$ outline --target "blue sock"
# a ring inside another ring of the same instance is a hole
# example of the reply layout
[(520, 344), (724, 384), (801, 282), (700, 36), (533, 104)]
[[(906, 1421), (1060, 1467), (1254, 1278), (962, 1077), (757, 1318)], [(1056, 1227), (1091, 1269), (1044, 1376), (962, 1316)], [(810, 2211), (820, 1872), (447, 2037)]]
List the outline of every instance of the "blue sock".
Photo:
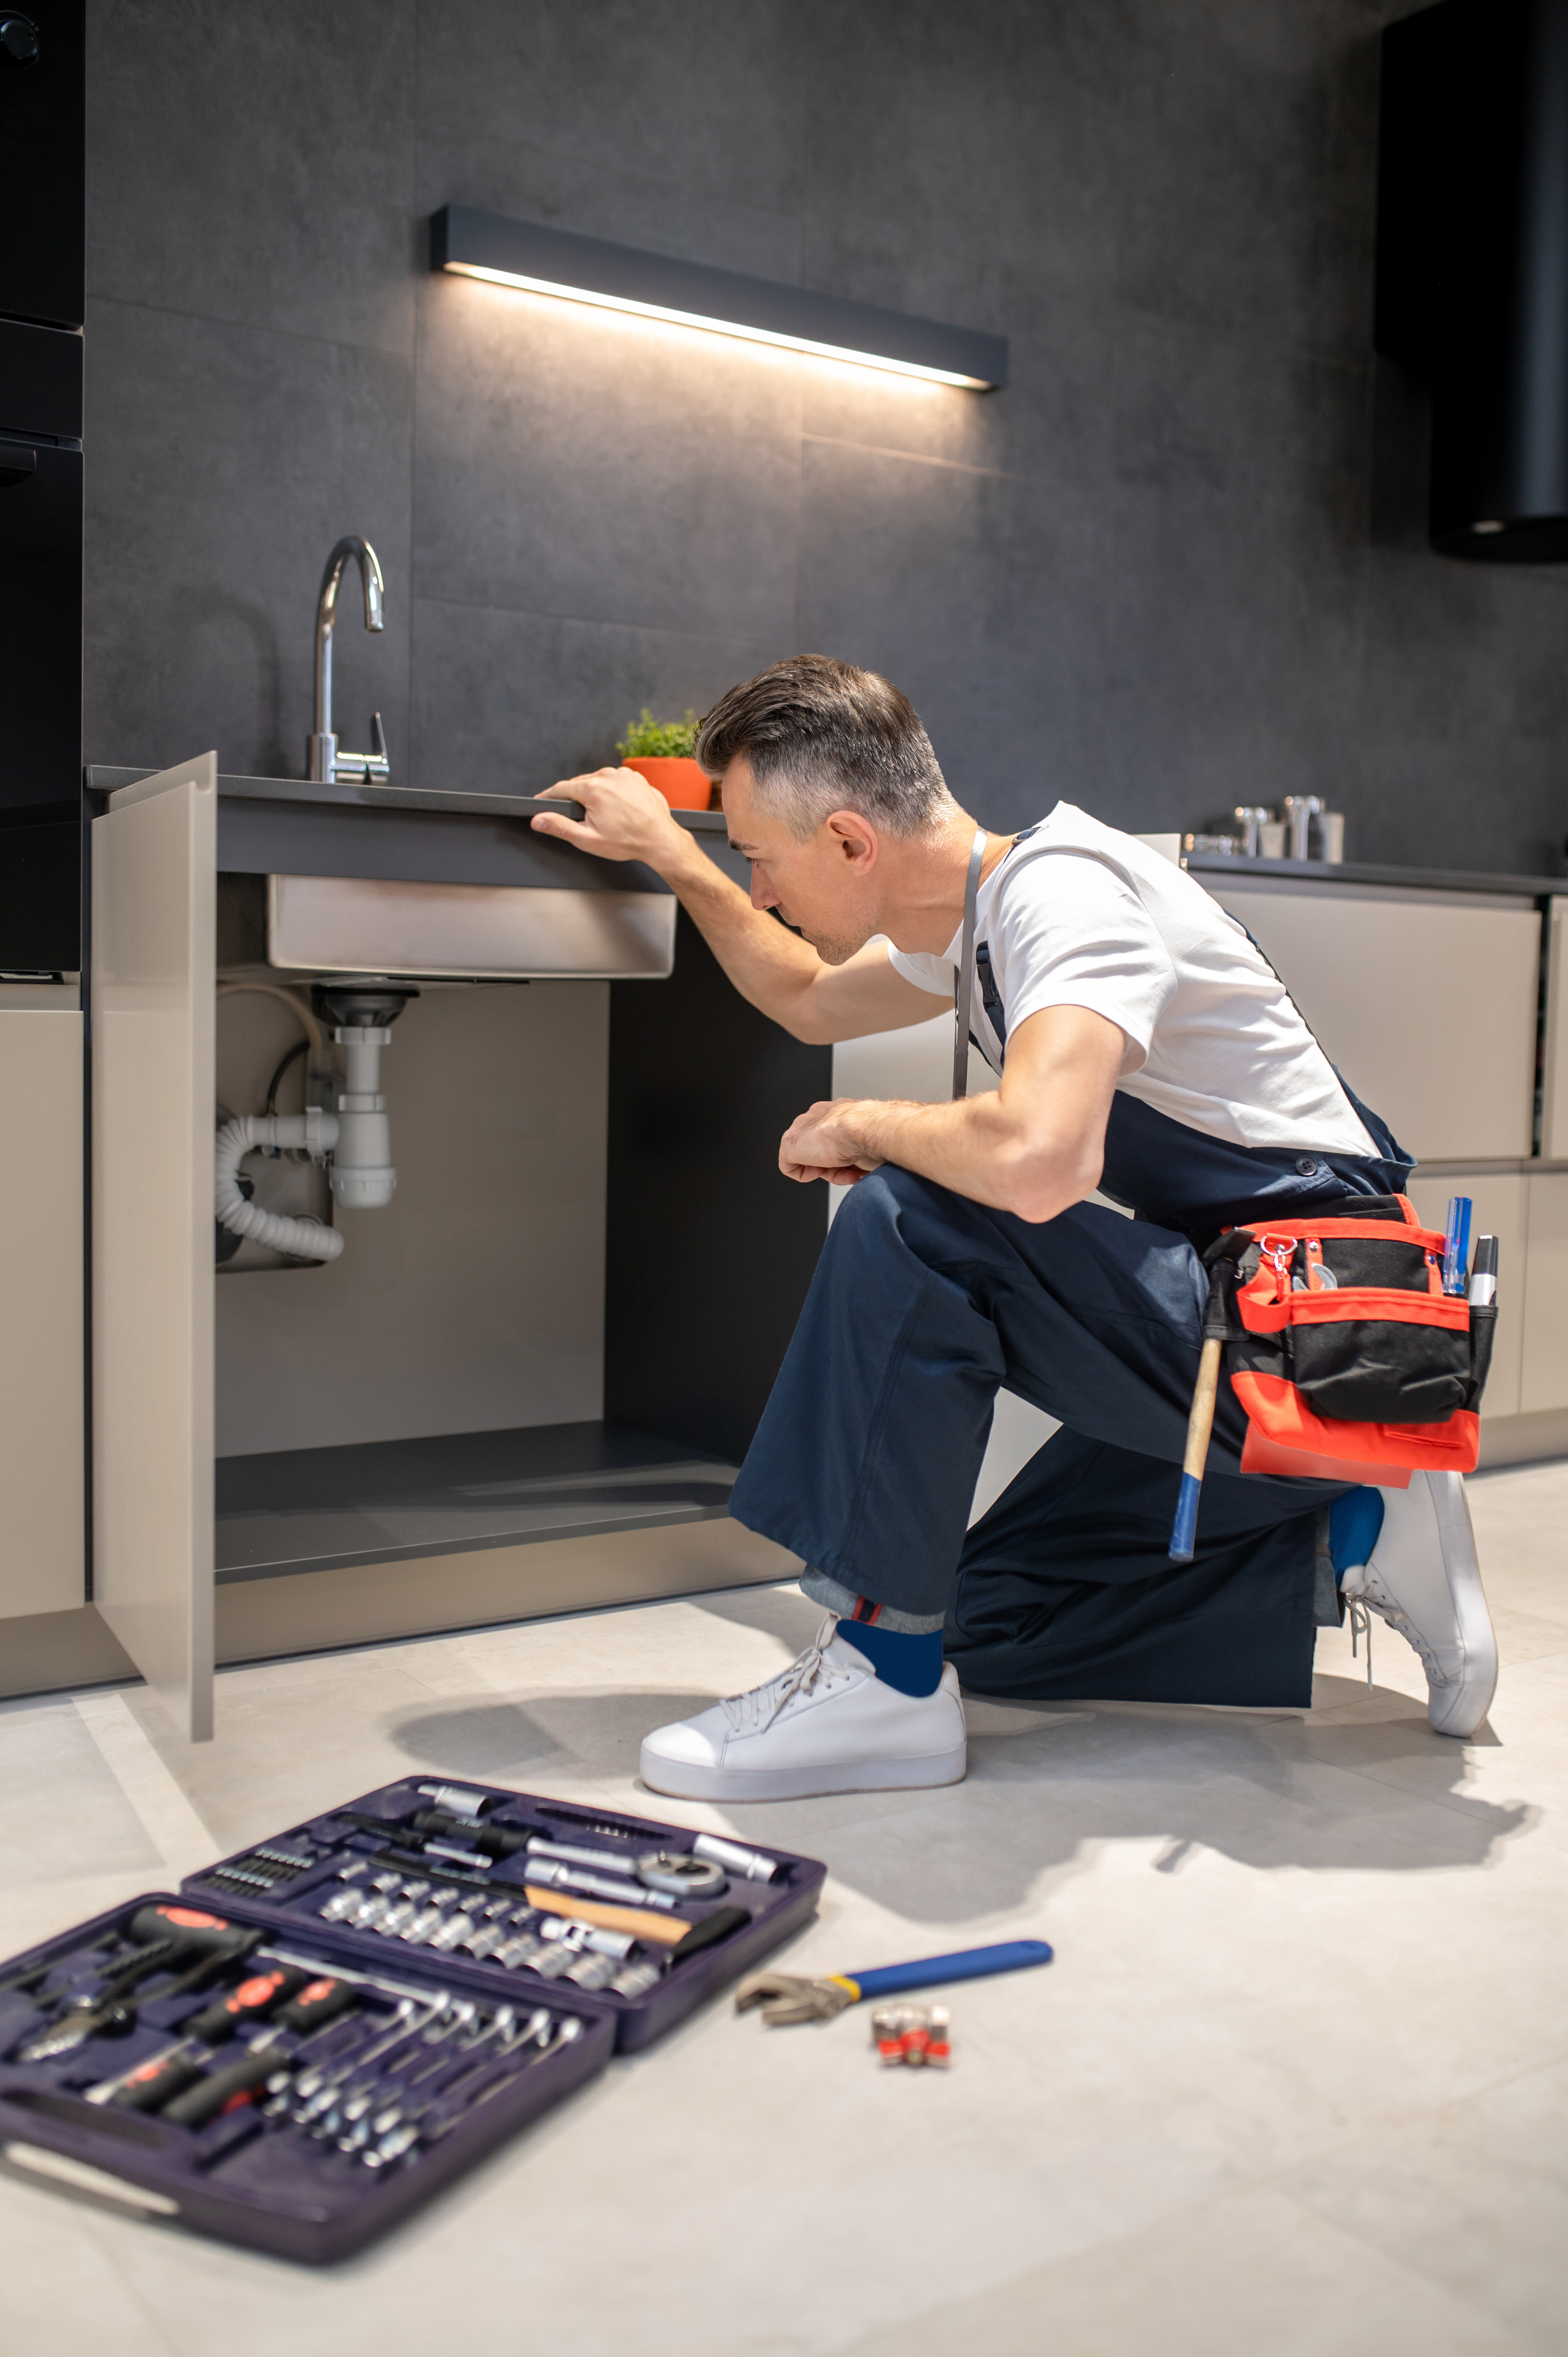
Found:
[(863, 1655), (883, 1683), (914, 1698), (933, 1695), (940, 1681), (943, 1667), (942, 1630), (916, 1633), (895, 1631), (861, 1620), (840, 1620), (836, 1633)]
[(1329, 1546), (1337, 1580), (1350, 1567), (1366, 1565), (1373, 1552), (1381, 1531), (1385, 1512), (1384, 1500), (1376, 1487), (1359, 1487), (1335, 1501), (1329, 1510)]

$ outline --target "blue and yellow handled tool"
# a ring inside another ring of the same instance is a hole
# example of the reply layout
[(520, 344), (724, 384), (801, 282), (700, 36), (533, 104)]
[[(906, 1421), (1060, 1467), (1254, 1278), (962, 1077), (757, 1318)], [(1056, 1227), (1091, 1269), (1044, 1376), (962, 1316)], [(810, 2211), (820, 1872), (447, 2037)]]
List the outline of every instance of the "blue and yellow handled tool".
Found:
[(1249, 1231), (1244, 1229), (1230, 1231), (1205, 1256), (1209, 1264), (1209, 1286), (1203, 1327), (1198, 1371), (1190, 1410), (1180, 1486), (1168, 1553), (1170, 1562), (1185, 1565), (1194, 1559), (1199, 1499), (1213, 1424), (1224, 1344), (1229, 1331), (1231, 1289), (1238, 1262), (1252, 1242)]
[(961, 1980), (973, 1979), (1049, 1964), (1054, 1953), (1049, 1943), (1036, 1940), (1019, 1940), (860, 1972), (813, 1978), (765, 1970), (740, 1982), (735, 1998), (738, 2012), (760, 2006), (768, 2027), (829, 2019), (855, 2003)]

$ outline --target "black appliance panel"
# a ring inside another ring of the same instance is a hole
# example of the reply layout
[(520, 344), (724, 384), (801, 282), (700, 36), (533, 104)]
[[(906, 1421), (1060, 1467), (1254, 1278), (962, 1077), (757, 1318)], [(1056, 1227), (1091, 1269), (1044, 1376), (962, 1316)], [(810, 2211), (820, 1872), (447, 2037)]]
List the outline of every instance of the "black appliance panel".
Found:
[(5, 695), (0, 746), (0, 811), (41, 819), (65, 814), (59, 806), (79, 807), (81, 786), (82, 546), (82, 455), (78, 448), (0, 436), (0, 644), (5, 648)]
[(84, 339), (74, 331), (0, 318), (0, 434), (80, 442), (82, 431)]
[[(25, 9), (0, 8), (0, 314), (66, 327), (81, 327), (84, 316), (84, 0), (27, 0)], [(36, 29), (36, 55), (25, 29)]]
[(5, 651), (5, 694), (0, 715), (0, 970), (72, 972), (81, 967), (82, 459), (80, 448), (0, 436), (0, 645)]

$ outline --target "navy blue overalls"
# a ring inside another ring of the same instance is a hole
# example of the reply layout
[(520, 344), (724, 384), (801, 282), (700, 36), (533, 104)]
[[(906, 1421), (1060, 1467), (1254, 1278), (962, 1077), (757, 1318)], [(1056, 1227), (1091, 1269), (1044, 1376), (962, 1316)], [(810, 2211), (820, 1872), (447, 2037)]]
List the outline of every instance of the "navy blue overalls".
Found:
[[(988, 1207), (888, 1166), (856, 1184), (838, 1211), (785, 1361), (731, 1499), (734, 1516), (805, 1559), (805, 1591), (846, 1617), (866, 1597), (890, 1629), (945, 1629), (945, 1651), (972, 1691), (1000, 1695), (1302, 1706), (1309, 1704), (1315, 1625), (1337, 1617), (1323, 1511), (1348, 1484), (1240, 1475), (1246, 1418), (1222, 1381), (1192, 1564), (1173, 1567), (1166, 1557), (1208, 1289), (1198, 1251), (1224, 1226), (1265, 1212), (1292, 1215), (1347, 1196), (1402, 1191), (1412, 1166), (1384, 1125), (1352, 1097), (1379, 1158), (1241, 1147), (1206, 1136), (1117, 1089), (1109, 1122), (1101, 1190), (1135, 1217), (1083, 1203), (1040, 1225)], [(1032, 1403), (1062, 1424), (972, 1530), (965, 1527), (1000, 1386)], [(987, 1017), (1005, 1051), (1005, 1021), (983, 943), (976, 953)]]

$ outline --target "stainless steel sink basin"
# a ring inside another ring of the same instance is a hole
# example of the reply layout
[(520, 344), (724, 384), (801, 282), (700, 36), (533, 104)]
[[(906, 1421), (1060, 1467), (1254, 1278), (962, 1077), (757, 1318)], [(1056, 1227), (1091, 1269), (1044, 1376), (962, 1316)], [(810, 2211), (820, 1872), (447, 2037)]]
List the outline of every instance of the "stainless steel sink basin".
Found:
[(361, 973), (455, 979), (665, 979), (672, 970), (678, 903), (669, 893), (607, 891), (274, 875), (265, 877), (266, 965), (301, 974)]

